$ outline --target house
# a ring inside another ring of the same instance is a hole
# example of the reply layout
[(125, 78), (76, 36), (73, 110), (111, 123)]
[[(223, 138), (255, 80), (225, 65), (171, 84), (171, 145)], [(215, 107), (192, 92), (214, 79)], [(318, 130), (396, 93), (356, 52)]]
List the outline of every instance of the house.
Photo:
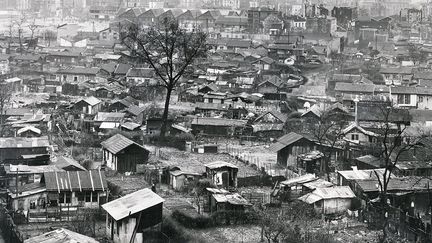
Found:
[(127, 109), (133, 105), (135, 105), (135, 106), (139, 104), (139, 102), (130, 96), (128, 96), (120, 100), (114, 100), (110, 105), (108, 109), (109, 111), (118, 112), (116, 111), (121, 111)]
[(5, 177), (5, 188), (20, 186), (18, 187), (23, 186), (27, 184), (35, 183), (39, 183), (45, 172), (63, 171), (62, 169), (53, 165), (44, 165), (32, 166), (20, 164), (16, 165), (9, 164), (5, 164), (3, 169)]
[(63, 83), (81, 83), (90, 80), (95, 80), (96, 76), (98, 73), (100, 69), (98, 68), (75, 67), (74, 67), (70, 68), (59, 69), (56, 73), (57, 79), (57, 80), (62, 82)]
[(243, 211), (252, 206), (253, 205), (247, 201), (249, 200), (246, 199), (238, 193), (231, 193), (222, 189), (209, 188), (205, 188), (211, 192), (209, 203), (209, 212), (214, 213), (212, 212), (223, 211), (232, 211), (230, 210), (237, 211)]
[(106, 227), (106, 233), (109, 239), (116, 243), (128, 243), (132, 241), (138, 243), (145, 242), (147, 234), (144, 232), (154, 227), (162, 222), (163, 203), (165, 200), (149, 189), (145, 188), (122, 197), (102, 205), (102, 208), (107, 212)]
[(220, 12), (216, 10), (215, 11), (209, 10), (202, 14), (198, 16), (197, 16), (196, 20), (198, 24), (198, 25), (202, 30), (206, 30), (207, 31), (212, 28), (214, 27), (217, 17), (221, 16), (220, 15)]
[(386, 85), (397, 85), (408, 84), (410, 83), (413, 76), (413, 68), (411, 67), (383, 67), (379, 70), (382, 75)]
[(278, 139), (275, 143), (270, 146), (271, 151), (277, 152), (277, 163), (283, 166), (296, 166), (297, 162), (297, 157), (298, 155), (306, 153), (310, 151), (316, 150), (316, 144), (315, 139), (309, 137), (305, 135), (301, 135), (294, 132), (291, 132)]
[(276, 197), (279, 201), (284, 202), (291, 201), (317, 188), (326, 187), (332, 187), (333, 185), (331, 182), (325, 181), (319, 178), (314, 174), (305, 173), (307, 174), (294, 177), (280, 182), (278, 186), (273, 189), (272, 196)]
[(97, 208), (101, 205), (106, 202), (108, 194), (107, 195), (108, 188), (105, 174), (99, 170), (91, 170), (87, 171), (67, 171), (45, 172), (43, 177), (40, 182), (45, 185), (48, 193), (47, 197), (49, 205), (56, 206), (82, 207), (91, 208)]
[[(33, 137), (29, 138), (17, 137), (6, 137), (0, 138), (0, 163), (7, 163), (14, 164), (23, 162), (23, 156), (48, 155), (50, 150), (51, 150), (51, 146), (49, 142), (48, 137), (44, 136), (42, 137)], [(35, 163), (39, 163), (46, 164), (47, 161), (35, 161)]]
[[(146, 119), (146, 133), (149, 134), (160, 135), (162, 127), (164, 122), (162, 118), (163, 117), (150, 117)], [(173, 119), (167, 119), (167, 131), (165, 132), (169, 132), (169, 128), (170, 128), (172, 123), (174, 122)]]
[(283, 129), (285, 123), (288, 118), (287, 115), (284, 114), (277, 111), (272, 110), (264, 113), (256, 118), (253, 122), (252, 126), (254, 135), (255, 134), (259, 134), (259, 136), (262, 136), (267, 135), (265, 136), (279, 137), (282, 135)]
[(365, 145), (369, 144), (376, 143), (379, 136), (379, 134), (369, 131), (362, 127), (356, 122), (352, 122), (349, 126), (345, 128), (342, 132), (344, 139), (348, 141), (353, 143)]
[(285, 85), (285, 84), (280, 77), (276, 76), (272, 76), (260, 83), (258, 85), (257, 91), (262, 94), (276, 94), (282, 92)]
[(92, 96), (84, 99), (82, 99), (80, 100), (73, 105), (73, 108), (75, 111), (82, 112), (81, 114), (92, 115), (97, 114), (101, 109), (102, 101), (97, 98)]
[(146, 107), (142, 106), (140, 106), (132, 105), (126, 109), (126, 116), (133, 119), (133, 120), (139, 124), (143, 124), (144, 120), (144, 112), (146, 111)]
[(341, 214), (345, 213), (349, 209), (350, 209), (352, 204), (352, 200), (356, 197), (353, 191), (347, 186), (333, 186), (335, 187), (321, 188), (317, 188), (313, 191), (297, 199), (308, 204), (313, 205), (314, 209), (317, 213), (326, 215), (337, 214)]
[(224, 31), (222, 30), (228, 29), (234, 31), (239, 31), (243, 29), (246, 29), (248, 25), (248, 21), (247, 17), (239, 16), (226, 16), (222, 15), (217, 17), (214, 24), (216, 28), (220, 28), (218, 29)]
[(105, 129), (114, 129), (118, 128), (123, 121), (125, 116), (125, 113), (113, 112), (98, 112), (93, 120), (94, 121), (93, 125), (95, 129), (100, 129), (98, 130)]
[(149, 9), (138, 16), (139, 25), (140, 24), (144, 26), (154, 26), (158, 24), (159, 24), (159, 16), (163, 14), (165, 11), (162, 9)]
[(76, 65), (80, 64), (85, 60), (85, 56), (79, 51), (70, 51), (66, 50), (62, 51), (63, 50), (57, 51), (58, 50), (54, 51), (49, 51), (47, 52), (46, 61), (48, 64), (55, 66), (70, 65)]
[(77, 212), (77, 208), (97, 208), (106, 201), (108, 188), (104, 173), (99, 170), (93, 170), (89, 171), (62, 171), (44, 172), (44, 173), (39, 183), (37, 182), (29, 184), (17, 188), (8, 188), (8, 206), (15, 211), (20, 211), (24, 213), (30, 221), (40, 219), (40, 215), (43, 215), (42, 219), (47, 220), (54, 220), (47, 216), (54, 211), (59, 210), (59, 208), (67, 208), (70, 211), (62, 212), (57, 216), (64, 217), (71, 217)]
[(197, 117), (193, 119), (191, 126), (194, 134), (212, 135), (227, 136), (233, 136), (238, 134), (242, 134), (243, 128), (246, 126), (247, 122), (246, 120), (240, 120), (220, 118), (201, 117)]
[(194, 31), (198, 26), (196, 19), (202, 13), (198, 10), (188, 10), (177, 16), (177, 21), (182, 29), (184, 29), (188, 31)]
[(255, 67), (259, 70), (270, 70), (271, 67), (274, 62), (275, 62), (274, 59), (273, 59), (269, 57), (262, 57), (262, 58), (252, 63), (254, 67)]
[(87, 47), (87, 42), (88, 44), (89, 39), (84, 37), (81, 37), (77, 35), (78, 36), (72, 37), (74, 38), (64, 37), (60, 37), (59, 40), (59, 46), (66, 47), (79, 47), (84, 48), (82, 47)]
[(135, 172), (137, 164), (146, 164), (148, 160), (150, 152), (142, 146), (127, 138), (120, 134), (116, 134), (108, 139), (101, 143), (103, 152), (103, 163), (109, 168), (113, 170), (117, 171), (121, 173), (128, 172)]
[(95, 240), (95, 239), (69, 230), (64, 228), (60, 228), (34, 237), (32, 237), (25, 240), (24, 239), (24, 243), (38, 243), (42, 242), (59, 243), (70, 243), (74, 242), (87, 243), (99, 243), (99, 241)]
[(223, 161), (216, 161), (204, 165), (206, 169), (206, 173), (208, 178), (216, 185), (223, 188), (236, 188), (237, 186), (237, 179), (238, 167), (230, 163)]
[[(417, 108), (418, 102), (417, 97), (418, 99), (418, 89), (415, 87), (394, 86), (396, 87), (391, 87), (391, 97), (394, 103), (395, 102), (399, 107), (408, 108)], [(427, 88), (422, 88), (425, 89)]]
[(155, 74), (153, 69), (151, 68), (130, 68), (126, 74), (126, 78), (128, 85), (134, 86), (135, 85), (152, 86), (157, 85), (158, 82), (155, 78)]

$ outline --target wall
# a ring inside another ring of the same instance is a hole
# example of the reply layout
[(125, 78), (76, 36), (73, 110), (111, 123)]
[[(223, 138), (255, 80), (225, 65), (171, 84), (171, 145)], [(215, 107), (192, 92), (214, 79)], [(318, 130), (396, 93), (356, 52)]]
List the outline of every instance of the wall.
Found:
[(350, 208), (352, 199), (329, 199), (325, 200), (321, 200), (322, 204), (322, 207), (318, 207), (316, 206), (317, 202), (315, 205), (315, 210), (320, 213), (327, 214), (340, 213), (344, 212), (348, 209)]

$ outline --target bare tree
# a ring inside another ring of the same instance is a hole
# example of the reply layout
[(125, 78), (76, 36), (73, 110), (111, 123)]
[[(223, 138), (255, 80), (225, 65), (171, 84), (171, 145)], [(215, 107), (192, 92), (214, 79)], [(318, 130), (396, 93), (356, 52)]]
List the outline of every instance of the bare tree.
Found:
[(34, 36), (35, 32), (39, 27), (40, 26), (35, 23), (35, 19), (33, 19), (31, 23), (28, 24), (28, 27), (31, 33), (30, 40), (30, 41), (27, 48), (28, 50), (30, 47), (31, 46), (36, 47), (36, 44), (34, 40)]
[(344, 129), (348, 126), (349, 120), (349, 115), (335, 106), (325, 104), (322, 106), (316, 106), (318, 107), (315, 111), (316, 115), (312, 117), (307, 117), (303, 122), (305, 132), (311, 135), (316, 141), (318, 145), (318, 150), (323, 153), (324, 157), (324, 163), (322, 166), (327, 176), (327, 180), (330, 181), (330, 168), (331, 158), (333, 153), (338, 153), (335, 151), (341, 148), (339, 147), (343, 147), (343, 143), (341, 139), (343, 135)]
[(51, 41), (55, 41), (57, 39), (57, 35), (56, 32), (55, 32), (51, 30), (45, 30), (43, 33), (43, 34), (45, 41), (48, 41), (48, 46), (50, 46), (51, 42)]
[(9, 34), (8, 43), (8, 52), (10, 52), (11, 46), (13, 40), (14, 32), (14, 26), (15, 24), (13, 20), (11, 18), (10, 21), (7, 27), (8, 27), (8, 36)]
[[(383, 235), (380, 240), (382, 242), (386, 242), (388, 235), (388, 230), (389, 222), (387, 214), (390, 211), (391, 207), (388, 200), (389, 194), (388, 190), (391, 179), (399, 162), (402, 161), (400, 157), (414, 149), (422, 148), (424, 141), (431, 135), (427, 132), (419, 129), (414, 132), (409, 128), (408, 123), (411, 119), (411, 118), (407, 110), (399, 109), (392, 104), (392, 102), (378, 102), (373, 103), (373, 107), (371, 110), (375, 109), (376, 117), (379, 120), (374, 128), (374, 132), (379, 135), (377, 137), (377, 143), (373, 145), (380, 160), (381, 166), (384, 170), (382, 174), (375, 170), (374, 171), (378, 181), (379, 193), (379, 199), (375, 206), (378, 210), (380, 219), (383, 219)], [(371, 111), (371, 116), (374, 116)]]
[(136, 25), (132, 25), (125, 31), (121, 32), (121, 39), (124, 44), (131, 51), (131, 55), (138, 57), (143, 62), (148, 64), (155, 71), (156, 75), (160, 80), (162, 85), (166, 90), (164, 110), (162, 117), (163, 123), (161, 129), (161, 137), (165, 136), (167, 129), (167, 124), (170, 101), (172, 93), (178, 82), (196, 58), (205, 56), (207, 52), (206, 40), (206, 36), (202, 31), (188, 32), (180, 28), (177, 22), (163, 21), (160, 25), (144, 29)]
[(4, 131), (5, 120), (4, 119), (7, 105), (8, 105), (11, 98), (11, 90), (10, 86), (5, 83), (0, 83), (0, 137), (3, 137)]
[(15, 25), (17, 26), (18, 32), (18, 38), (20, 49), (20, 54), (22, 54), (23, 48), (23, 25), (25, 24), (26, 20), (26, 16), (24, 15), (22, 15), (19, 19), (15, 21)]

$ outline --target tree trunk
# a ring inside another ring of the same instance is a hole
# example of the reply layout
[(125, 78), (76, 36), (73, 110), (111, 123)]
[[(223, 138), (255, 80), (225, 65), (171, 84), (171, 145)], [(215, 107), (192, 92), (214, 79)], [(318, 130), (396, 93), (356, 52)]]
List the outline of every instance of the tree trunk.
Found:
[(165, 137), (166, 133), (168, 129), (167, 127), (168, 125), (168, 121), (169, 105), (173, 88), (171, 87), (167, 87), (166, 99), (165, 100), (164, 110), (162, 118), (162, 124), (160, 136), (161, 138)]

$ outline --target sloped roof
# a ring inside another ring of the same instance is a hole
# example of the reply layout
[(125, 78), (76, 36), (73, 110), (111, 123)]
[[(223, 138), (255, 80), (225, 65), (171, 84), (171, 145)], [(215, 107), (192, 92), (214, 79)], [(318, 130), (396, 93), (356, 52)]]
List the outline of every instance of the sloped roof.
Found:
[(300, 185), (309, 182), (317, 180), (317, 177), (313, 174), (307, 174), (300, 176), (283, 181), (280, 184), (284, 186), (291, 187), (291, 186)]
[(50, 145), (47, 135), (42, 137), (25, 138), (19, 137), (6, 137), (0, 138), (0, 148), (28, 148), (45, 147), (49, 147)]
[(132, 114), (133, 115), (137, 116), (146, 110), (146, 109), (147, 108), (142, 106), (142, 107), (134, 105), (131, 105), (126, 111)]
[(89, 97), (85, 99), (82, 100), (92, 106), (94, 106), (100, 103), (102, 101), (97, 98), (93, 96)]
[(212, 169), (216, 169), (226, 167), (231, 168), (238, 169), (238, 167), (230, 163), (223, 161), (213, 161), (215, 162), (208, 163), (204, 165), (207, 168)]
[(198, 125), (217, 126), (244, 126), (248, 123), (246, 122), (248, 121), (244, 120), (229, 119), (221, 118), (199, 117), (198, 117), (196, 118), (194, 118), (192, 122), (192, 125)]
[(17, 132), (18, 136), (19, 135), (27, 131), (31, 131), (37, 134), (41, 134), (41, 130), (33, 126), (25, 126), (27, 127), (20, 128)]
[(288, 116), (287, 115), (277, 111), (272, 110), (267, 112), (266, 112), (261, 115), (255, 119), (255, 122), (259, 120), (265, 116), (269, 114), (273, 115), (274, 117), (278, 119), (282, 122), (285, 123), (288, 118)]
[(24, 240), (24, 243), (79, 243), (98, 243), (98, 241), (92, 238), (72, 231), (62, 228), (61, 228), (43, 234), (38, 236), (37, 236)]
[(338, 82), (337, 84), (336, 82), (335, 89), (333, 90), (340, 92), (354, 92), (369, 93), (373, 93), (374, 91), (375, 85), (365, 84), (356, 84), (350, 83)]
[(348, 199), (355, 198), (356, 196), (355, 195), (349, 186), (334, 186), (336, 187), (331, 187), (317, 188), (312, 192), (302, 196), (303, 197), (301, 197), (297, 199), (305, 202), (309, 204), (311, 204), (321, 200), (332, 199), (341, 199), (339, 198)]
[(100, 68), (95, 68), (77, 67), (74, 67), (70, 68), (60, 69), (56, 72), (58, 73), (65, 74), (74, 74), (81, 75), (79, 74), (86, 75), (95, 75), (99, 72)]
[(94, 121), (103, 122), (118, 122), (122, 121), (125, 115), (125, 113), (109, 112), (98, 112), (95, 118), (94, 117)]
[(391, 74), (395, 73), (398, 74), (412, 74), (413, 72), (413, 68), (411, 67), (383, 67), (380, 69), (380, 73)]
[(52, 164), (54, 165), (58, 168), (62, 168), (61, 169), (65, 168), (69, 166), (72, 166), (78, 169), (79, 170), (85, 171), (86, 169), (77, 161), (75, 159), (63, 156), (58, 156), (55, 161), (53, 159)]
[(154, 77), (154, 73), (155, 73), (153, 69), (151, 68), (130, 68), (126, 75), (128, 77), (137, 77), (150, 78)]
[(121, 75), (126, 75), (129, 70), (132, 66), (133, 65), (127, 64), (119, 63), (116, 68), (114, 72), (114, 74)]
[(128, 194), (123, 197), (116, 199), (101, 206), (105, 211), (117, 221), (144, 210), (159, 204), (163, 203), (165, 200), (155, 193), (149, 189), (146, 188), (141, 190)]
[(385, 170), (383, 167), (383, 169), (363, 170), (354, 169), (356, 170), (350, 170), (338, 171), (337, 173), (344, 177), (345, 179), (350, 180), (365, 180), (376, 179), (376, 175), (375, 172), (379, 174), (378, 175), (382, 176)]
[(346, 134), (348, 133), (354, 129), (356, 129), (360, 131), (362, 133), (366, 135), (376, 137), (380, 135), (370, 131), (368, 131), (361, 127), (358, 123), (354, 122), (353, 122), (341, 132), (344, 134)]
[(91, 191), (100, 190), (104, 191), (107, 190), (107, 182), (104, 173), (99, 170), (91, 170), (87, 171), (66, 171), (44, 172), (44, 181), (48, 192), (49, 191), (72, 191), (93, 190)]
[(147, 150), (147, 149), (131, 140), (120, 134), (117, 134), (109, 138), (101, 143), (102, 147), (106, 149), (114, 154), (116, 154), (128, 147), (132, 145), (135, 145), (142, 148), (142, 149)]
[(303, 135), (298, 134), (294, 132), (291, 132), (279, 138), (275, 143), (270, 146), (270, 150), (274, 152), (277, 152), (282, 149), (302, 139), (306, 139), (312, 142), (313, 140), (309, 138), (307, 138)]

